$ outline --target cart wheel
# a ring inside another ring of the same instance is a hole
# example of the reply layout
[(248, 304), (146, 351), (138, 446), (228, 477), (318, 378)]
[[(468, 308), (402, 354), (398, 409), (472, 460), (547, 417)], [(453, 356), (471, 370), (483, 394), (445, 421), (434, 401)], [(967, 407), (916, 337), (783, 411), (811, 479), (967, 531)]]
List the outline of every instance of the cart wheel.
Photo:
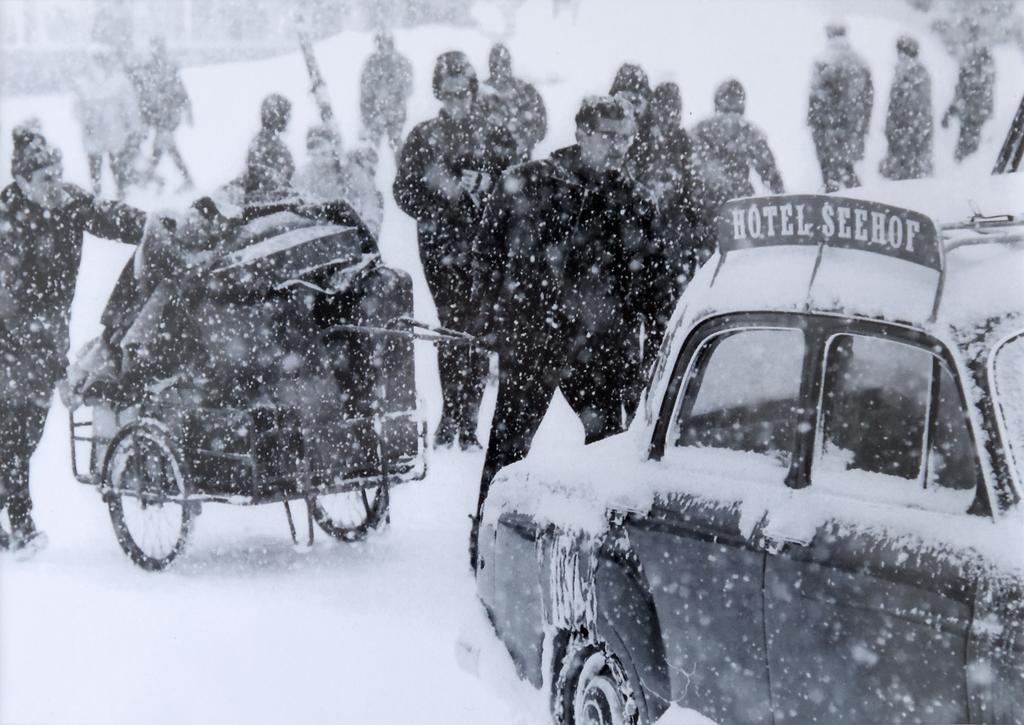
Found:
[(386, 518), (389, 507), (389, 487), (384, 485), (337, 493), (316, 495), (311, 502), (313, 518), (323, 531), (340, 540), (350, 542), (363, 540), (370, 529), (378, 527)]
[(185, 500), (187, 489), (176, 459), (163, 434), (150, 426), (131, 424), (121, 430), (111, 442), (104, 465), (104, 481), (110, 488), (107, 498), (110, 515), (119, 545), (135, 564), (149, 571), (162, 571), (183, 551), (190, 532), (195, 509)]

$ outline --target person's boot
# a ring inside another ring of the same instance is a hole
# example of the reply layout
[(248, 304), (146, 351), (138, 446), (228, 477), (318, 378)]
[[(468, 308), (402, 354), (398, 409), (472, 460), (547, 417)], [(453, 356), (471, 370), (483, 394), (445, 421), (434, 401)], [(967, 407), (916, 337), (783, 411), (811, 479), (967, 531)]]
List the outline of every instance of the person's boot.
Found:
[(48, 538), (45, 533), (37, 529), (32, 520), (29, 519), (16, 525), (12, 524), (12, 532), (8, 546), (9, 550), (15, 553), (16, 558), (21, 559), (29, 558), (48, 545)]
[(0, 526), (0, 551), (6, 551), (10, 549), (10, 538), (6, 531)]
[(459, 434), (459, 444), (462, 451), (471, 451), (480, 450), (482, 447), (476, 435), (475, 431), (469, 430), (462, 430)]
[(453, 419), (443, 416), (434, 434), (434, 448), (444, 448), (451, 447), (455, 441), (457, 433), (457, 427)]

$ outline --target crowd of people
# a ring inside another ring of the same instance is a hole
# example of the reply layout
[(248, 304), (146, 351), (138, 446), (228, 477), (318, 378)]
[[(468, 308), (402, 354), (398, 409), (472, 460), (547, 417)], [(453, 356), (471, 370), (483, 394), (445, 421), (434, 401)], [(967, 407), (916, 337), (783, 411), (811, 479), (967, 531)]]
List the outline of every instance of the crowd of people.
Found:
[[(606, 94), (585, 97), (575, 117), (575, 143), (536, 160), (534, 151), (549, 129), (545, 103), (535, 86), (515, 76), (509, 48), (497, 43), (489, 54), (489, 76), (482, 82), (466, 55), (455, 50), (438, 56), (430, 83), (441, 110), (402, 138), (414, 73), (389, 34), (380, 33), (359, 83), (364, 147), (345, 152), (338, 129), (328, 122), (307, 129), (308, 162), (299, 169), (283, 137), (291, 119), (291, 100), (273, 93), (260, 104), (260, 130), (249, 148), (244, 172), (221, 190), (226, 199), (243, 206), (290, 199), (345, 200), (374, 237), (380, 232), (384, 204), (376, 176), (379, 146), (385, 138), (397, 160), (392, 192), (399, 208), (415, 220), (421, 265), (442, 326), (480, 338), (482, 346), (442, 345), (438, 352), (443, 405), (433, 444), (478, 449), (478, 416), (489, 365), (484, 348), (498, 352), (498, 392), (480, 487), (480, 504), (497, 469), (525, 456), (555, 391), (559, 389), (582, 422), (588, 443), (623, 430), (637, 408), (643, 384), (676, 301), (698, 265), (713, 252), (716, 210), (725, 200), (755, 193), (752, 175), (771, 193), (786, 189), (765, 134), (747, 116), (745, 88), (736, 78), (723, 81), (714, 94), (714, 114), (687, 130), (682, 127), (682, 93), (675, 82), (652, 86), (643, 68), (630, 62), (621, 65)], [(137, 244), (146, 224), (160, 223), (120, 201), (101, 201), (103, 165), (109, 164), (118, 200), (132, 184), (160, 183), (156, 168), (165, 153), (175, 163), (187, 189), (192, 179), (175, 142), (175, 129), (194, 118), (181, 73), (158, 40), (146, 62), (135, 66), (113, 52), (98, 52), (75, 88), (93, 193), (63, 182), (60, 154), (32, 124), (16, 128), (11, 183), (0, 196), (0, 378), (6, 395), (0, 422), (0, 509), (8, 510), (13, 537), (0, 533), (0, 548), (38, 542), (28, 491), (28, 460), (39, 441), (52, 390), (65, 369), (69, 317), (84, 232)], [(859, 185), (855, 165), (863, 159), (874, 94), (872, 76), (839, 24), (827, 27), (827, 49), (813, 69), (806, 118), (828, 192)], [(901, 36), (885, 127), (887, 150), (879, 171), (893, 180), (926, 176), (932, 169), (932, 85), (913, 38)], [(992, 55), (980, 44), (962, 63), (954, 101), (941, 121), (961, 123), (955, 158), (963, 159), (978, 148), (979, 130), (992, 111)]]

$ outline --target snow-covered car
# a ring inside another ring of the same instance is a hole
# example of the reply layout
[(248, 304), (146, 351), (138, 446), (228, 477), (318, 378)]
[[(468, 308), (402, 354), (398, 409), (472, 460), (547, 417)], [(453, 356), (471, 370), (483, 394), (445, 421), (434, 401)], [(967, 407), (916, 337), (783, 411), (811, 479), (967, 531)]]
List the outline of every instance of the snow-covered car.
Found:
[(478, 592), (521, 677), (549, 694), (556, 723), (654, 723), (667, 709), (691, 708), (721, 723), (1011, 722), (1024, 720), (1024, 513), (1020, 502), (1024, 471), (1024, 220), (1024, 177), (1017, 174), (966, 182), (898, 182), (855, 191), (856, 196), (776, 196), (735, 200), (722, 209), (718, 252), (698, 273), (678, 304), (640, 411), (627, 432), (592, 445), (526, 459), (500, 472), (485, 504), (477, 576)]

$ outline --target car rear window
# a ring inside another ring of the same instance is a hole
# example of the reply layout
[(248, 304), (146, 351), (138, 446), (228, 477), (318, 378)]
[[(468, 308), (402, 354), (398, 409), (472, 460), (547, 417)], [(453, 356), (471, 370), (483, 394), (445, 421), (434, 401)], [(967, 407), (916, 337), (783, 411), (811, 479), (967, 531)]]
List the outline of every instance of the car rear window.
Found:
[(1005, 443), (1010, 452), (1011, 463), (1018, 486), (1021, 485), (1020, 475), (1024, 468), (1024, 335), (1019, 335), (1005, 343), (997, 350), (994, 359), (994, 388), (995, 396), (1004, 425), (1006, 439)]
[(842, 494), (875, 501), (954, 513), (965, 513), (971, 507), (980, 476), (967, 420), (956, 382), (948, 367), (928, 350), (886, 338), (857, 335), (839, 335), (831, 339), (827, 347), (825, 374), (818, 421), (816, 455), (812, 472), (812, 485)]

